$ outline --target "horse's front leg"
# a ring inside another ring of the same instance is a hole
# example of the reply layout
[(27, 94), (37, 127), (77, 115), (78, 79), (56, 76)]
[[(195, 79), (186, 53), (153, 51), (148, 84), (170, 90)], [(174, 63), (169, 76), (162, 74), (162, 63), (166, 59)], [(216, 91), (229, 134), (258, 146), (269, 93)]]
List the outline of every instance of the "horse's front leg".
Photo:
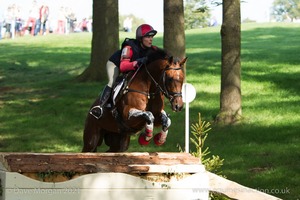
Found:
[(169, 128), (171, 124), (171, 120), (170, 119), (164, 110), (163, 111), (162, 109), (161, 114), (162, 130), (159, 132), (161, 133), (159, 133), (154, 136), (154, 140), (155, 144), (159, 146), (165, 143), (167, 136), (168, 132), (168, 128)]
[(145, 132), (140, 134), (139, 139), (139, 144), (144, 145), (148, 145), (153, 136), (154, 118), (153, 114), (149, 111), (143, 111), (135, 109), (131, 109), (129, 112), (129, 119), (132, 117), (142, 117), (144, 118), (146, 122), (145, 127)]

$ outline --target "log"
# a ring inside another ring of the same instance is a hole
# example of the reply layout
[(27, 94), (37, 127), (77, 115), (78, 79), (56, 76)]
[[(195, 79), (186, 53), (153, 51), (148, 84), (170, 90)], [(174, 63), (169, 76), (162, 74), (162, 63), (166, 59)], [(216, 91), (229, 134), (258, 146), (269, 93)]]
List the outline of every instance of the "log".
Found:
[(199, 161), (199, 159), (187, 153), (68, 153), (70, 154), (62, 153), (53, 153), (49, 154), (41, 153), (0, 153), (0, 160), (6, 169), (11, 172), (28, 173), (53, 172), (63, 172), (86, 173), (108, 172), (131, 173), (168, 173), (172, 172), (181, 173), (196, 173), (202, 170), (203, 168)]

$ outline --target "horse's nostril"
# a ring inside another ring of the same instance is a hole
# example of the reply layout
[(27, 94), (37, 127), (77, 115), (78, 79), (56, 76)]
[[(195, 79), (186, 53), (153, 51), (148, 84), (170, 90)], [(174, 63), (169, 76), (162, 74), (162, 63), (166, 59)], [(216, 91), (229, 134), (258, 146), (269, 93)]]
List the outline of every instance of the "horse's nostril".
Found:
[(181, 108), (177, 103), (174, 107), (174, 111), (176, 111), (176, 112), (181, 110)]

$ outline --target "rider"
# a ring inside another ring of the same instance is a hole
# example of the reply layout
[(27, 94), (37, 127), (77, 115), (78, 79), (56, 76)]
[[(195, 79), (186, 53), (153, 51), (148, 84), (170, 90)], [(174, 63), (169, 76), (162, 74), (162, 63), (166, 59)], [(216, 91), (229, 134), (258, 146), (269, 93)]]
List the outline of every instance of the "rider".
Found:
[(136, 39), (126, 39), (122, 45), (122, 49), (115, 52), (109, 59), (106, 65), (107, 72), (109, 81), (103, 90), (100, 97), (99, 104), (91, 108), (90, 113), (93, 116), (98, 119), (102, 116), (103, 112), (103, 106), (105, 105), (109, 98), (112, 90), (112, 86), (115, 80), (118, 76), (120, 72), (124, 73), (135, 70), (139, 67), (146, 62), (147, 58), (146, 57), (147, 52), (151, 49), (157, 49), (157, 47), (152, 45), (152, 41), (157, 32), (151, 25), (147, 24), (141, 24), (136, 30)]

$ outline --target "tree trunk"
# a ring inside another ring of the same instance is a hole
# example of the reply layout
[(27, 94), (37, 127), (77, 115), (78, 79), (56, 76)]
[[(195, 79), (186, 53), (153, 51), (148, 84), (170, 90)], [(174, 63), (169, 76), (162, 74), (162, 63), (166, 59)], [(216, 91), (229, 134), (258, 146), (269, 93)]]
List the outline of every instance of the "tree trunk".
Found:
[(164, 0), (164, 34), (163, 41), (164, 49), (165, 49), (172, 55), (176, 57), (183, 58), (185, 57), (185, 41), (184, 20), (184, 13), (183, 0)]
[(222, 55), (221, 78), (221, 86), (220, 107), (220, 111), (216, 119), (216, 123), (228, 124), (232, 124), (240, 121), (242, 113), (241, 86), (241, 65), (240, 61), (241, 43), (241, 33), (240, 29), (241, 25), (240, 14), (240, 0), (223, 0), (223, 23), (221, 28), (222, 48)]
[(91, 58), (90, 63), (88, 67), (78, 78), (79, 81), (101, 81), (105, 80), (107, 75), (106, 70), (106, 63), (111, 54), (119, 48), (119, 36), (118, 4), (118, 0), (107, 0), (103, 1), (97, 0), (93, 0), (93, 30), (92, 43)]

